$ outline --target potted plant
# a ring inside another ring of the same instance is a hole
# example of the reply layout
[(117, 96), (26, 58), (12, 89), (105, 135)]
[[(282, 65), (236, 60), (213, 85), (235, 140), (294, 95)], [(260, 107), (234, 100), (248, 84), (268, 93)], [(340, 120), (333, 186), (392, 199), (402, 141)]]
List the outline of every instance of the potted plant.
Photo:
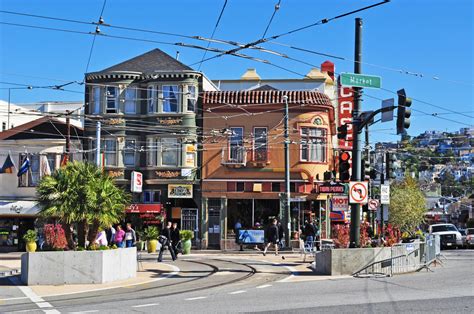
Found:
[(26, 243), (26, 251), (29, 252), (35, 252), (37, 248), (37, 243), (36, 245), (37, 237), (37, 232), (34, 230), (29, 229), (23, 236), (23, 239)]
[(180, 233), (180, 238), (182, 242), (183, 255), (190, 254), (191, 246), (191, 239), (193, 239), (194, 235), (193, 231), (189, 230), (181, 230)]
[(154, 226), (150, 226), (143, 230), (143, 237), (147, 242), (148, 253), (152, 253), (156, 252), (156, 250), (158, 242), (158, 238), (159, 232), (157, 227)]

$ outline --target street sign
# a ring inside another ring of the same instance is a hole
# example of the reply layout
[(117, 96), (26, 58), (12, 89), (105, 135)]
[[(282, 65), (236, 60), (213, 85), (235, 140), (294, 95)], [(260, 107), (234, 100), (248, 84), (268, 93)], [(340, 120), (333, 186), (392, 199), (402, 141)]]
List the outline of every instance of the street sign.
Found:
[[(392, 121), (393, 119), (393, 108), (392, 110), (382, 111), (381, 118), (381, 122), (385, 122)], [(394, 98), (389, 98), (391, 99), (382, 100), (382, 109), (394, 106)]]
[(365, 75), (361, 74), (347, 73), (341, 73), (340, 77), (341, 79), (341, 85), (346, 86), (356, 87), (371, 88), (381, 88), (381, 77), (379, 76)]
[(348, 197), (347, 195), (345, 196), (333, 196), (331, 200), (332, 207), (332, 211), (347, 211), (349, 208)]
[(381, 185), (381, 204), (390, 204), (390, 186), (388, 185)]
[(143, 176), (141, 172), (133, 171), (132, 170), (131, 177), (131, 192), (140, 193), (142, 192), (143, 180)]
[(367, 204), (368, 200), (368, 182), (363, 182), (351, 181), (349, 185), (349, 202), (352, 204), (356, 203), (357, 204)]
[(376, 210), (379, 206), (380, 205), (378, 200), (376, 199), (370, 199), (368, 202), (368, 206), (369, 210)]
[(317, 189), (318, 193), (341, 194), (347, 193), (346, 192), (346, 186), (345, 184), (337, 183), (324, 183), (322, 184), (317, 184)]

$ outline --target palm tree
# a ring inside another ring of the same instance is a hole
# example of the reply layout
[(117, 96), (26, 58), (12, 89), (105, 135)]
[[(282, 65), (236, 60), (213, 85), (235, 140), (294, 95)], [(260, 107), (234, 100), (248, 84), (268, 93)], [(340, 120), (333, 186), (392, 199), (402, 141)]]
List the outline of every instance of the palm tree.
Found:
[[(82, 162), (73, 162), (68, 164), (64, 167), (57, 170), (50, 176), (43, 177), (37, 188), (38, 199), (41, 206), (41, 215), (49, 217), (57, 217), (65, 226), (65, 230), (69, 246), (73, 248), (72, 234), (70, 232), (70, 225), (73, 223), (79, 223), (78, 234), (78, 241), (80, 246), (85, 246), (86, 233), (89, 233), (90, 244), (94, 241), (99, 227), (104, 227), (119, 222), (124, 212), (125, 207), (131, 199), (125, 191), (115, 186), (112, 179), (105, 174), (96, 166), (90, 163)], [(88, 225), (92, 225), (90, 229)]]

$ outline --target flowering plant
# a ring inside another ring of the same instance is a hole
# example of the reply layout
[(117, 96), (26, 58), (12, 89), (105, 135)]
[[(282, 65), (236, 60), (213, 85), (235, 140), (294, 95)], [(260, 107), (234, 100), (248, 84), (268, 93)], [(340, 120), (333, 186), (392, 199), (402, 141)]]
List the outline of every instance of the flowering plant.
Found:
[(49, 247), (54, 250), (62, 250), (66, 248), (67, 246), (67, 241), (66, 239), (64, 230), (61, 225), (57, 224), (46, 224), (44, 227), (44, 231), (45, 241), (48, 247)]
[(336, 246), (336, 248), (347, 248), (349, 245), (350, 238), (349, 231), (349, 225), (347, 224), (345, 225), (336, 225), (333, 230), (333, 239)]

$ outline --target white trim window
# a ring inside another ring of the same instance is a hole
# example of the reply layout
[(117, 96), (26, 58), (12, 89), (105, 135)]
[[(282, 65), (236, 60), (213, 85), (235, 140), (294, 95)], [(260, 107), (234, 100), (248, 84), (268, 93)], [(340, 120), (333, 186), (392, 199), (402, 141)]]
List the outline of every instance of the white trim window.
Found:
[(326, 130), (321, 128), (302, 127), (300, 131), (301, 136), (300, 155), (300, 160), (308, 162), (326, 162)]
[(106, 113), (117, 113), (118, 111), (118, 87), (108, 86), (106, 88)]
[(125, 166), (135, 166), (136, 162), (136, 140), (134, 139), (126, 139), (124, 148), (123, 153), (123, 161)]
[(267, 128), (265, 127), (254, 127), (254, 161), (267, 161), (268, 157), (268, 147), (267, 132)]
[(163, 93), (162, 112), (169, 113), (177, 113), (178, 111), (180, 101), (179, 92), (179, 86), (177, 85), (163, 85), (162, 87)]
[(162, 138), (158, 139), (159, 143), (159, 148), (158, 152), (160, 155), (161, 162), (161, 166), (178, 166), (180, 158), (180, 148), (178, 145), (178, 140), (175, 138)]
[(93, 90), (93, 101), (92, 114), (98, 114), (100, 113), (101, 103), (101, 88), (97, 86), (94, 86), (92, 90)]
[(18, 187), (34, 187), (38, 185), (40, 178), (40, 154), (20, 154), (20, 160), (19, 165), (21, 165), (27, 155), (30, 162), (30, 166), (25, 173), (18, 177)]
[(115, 139), (104, 139), (106, 140), (102, 141), (104, 156), (104, 166), (117, 166), (117, 140)]
[(148, 113), (153, 113), (157, 112), (156, 101), (155, 92), (155, 88), (152, 86), (148, 86), (147, 91), (147, 103)]
[(229, 147), (230, 153), (229, 151), (230, 160), (237, 162), (242, 162), (244, 159), (243, 135), (243, 127), (231, 127), (230, 130), (231, 130), (231, 134), (229, 140)]
[(137, 111), (136, 106), (137, 108), (137, 89), (134, 87), (129, 87), (125, 89), (125, 97), (124, 112), (127, 114), (135, 114)]
[(188, 88), (187, 99), (187, 104), (186, 104), (188, 113), (189, 112), (196, 112), (197, 98), (197, 87), (194, 85), (188, 85), (187, 88)]

